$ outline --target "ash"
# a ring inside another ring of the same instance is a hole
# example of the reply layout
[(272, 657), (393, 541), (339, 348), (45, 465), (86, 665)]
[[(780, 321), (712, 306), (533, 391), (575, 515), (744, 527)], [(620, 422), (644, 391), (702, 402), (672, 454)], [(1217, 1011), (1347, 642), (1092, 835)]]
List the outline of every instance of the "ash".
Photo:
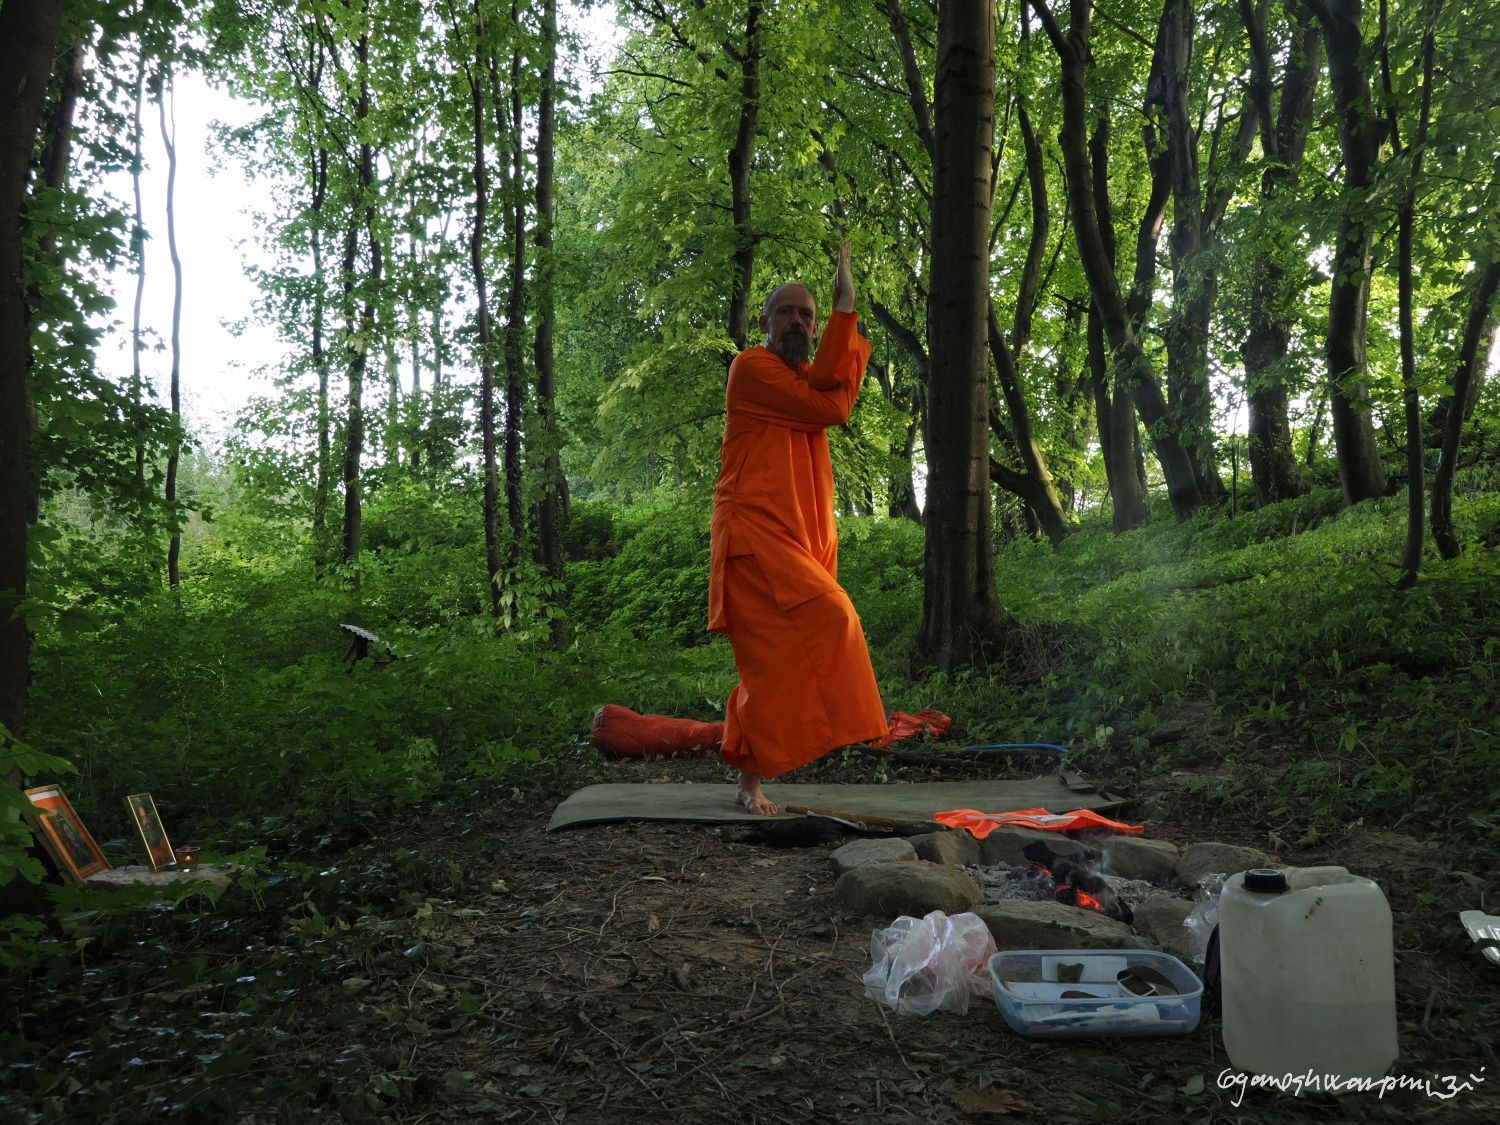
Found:
[[(986, 901), (1024, 900), (1044, 901), (1053, 899), (1055, 883), (1050, 874), (1035, 864), (1012, 865), (1000, 863), (988, 866), (960, 865), (960, 869), (974, 878), (984, 891)], [(1121, 902), (1133, 911), (1144, 904), (1161, 899), (1192, 897), (1147, 881), (1102, 874), (1103, 879)]]
[(960, 865), (960, 869), (974, 878), (983, 890), (987, 901), (1022, 900), (1041, 901), (1051, 899), (1054, 883), (1050, 876), (1044, 873), (1035, 865), (1014, 866), (1001, 863), (989, 866)]

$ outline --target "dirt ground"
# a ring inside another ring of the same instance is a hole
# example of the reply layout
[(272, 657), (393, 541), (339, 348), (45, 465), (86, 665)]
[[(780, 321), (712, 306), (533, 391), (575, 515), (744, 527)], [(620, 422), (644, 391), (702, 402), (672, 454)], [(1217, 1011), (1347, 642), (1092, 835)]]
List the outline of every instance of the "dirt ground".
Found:
[[(1398, 998), (1402, 1055), (1395, 1072), (1433, 1081), (1434, 1092), (1301, 1097), (1219, 1087), (1226, 1060), (1212, 1003), (1191, 1036), (1152, 1039), (1028, 1040), (1010, 1032), (992, 1003), (977, 1003), (966, 1015), (896, 1016), (863, 995), (861, 977), (870, 962), (870, 932), (890, 920), (846, 916), (833, 909), (829, 845), (783, 851), (744, 843), (744, 827), (641, 822), (545, 833), (551, 807), (496, 807), (469, 821), (465, 835), (480, 835), (494, 876), (469, 902), (450, 904), (442, 968), (427, 967), (389, 998), (392, 1042), (435, 1094), (410, 1121), (770, 1122), (881, 1121), (1210, 1122), (1413, 1120), (1500, 1121), (1500, 1074), (1491, 1045), (1500, 969), (1481, 961), (1453, 932), (1448, 899), (1433, 895), (1430, 856), (1405, 838), (1356, 833), (1320, 855), (1280, 855), (1287, 863), (1346, 862), (1355, 870), (1383, 869), (1397, 918)], [(674, 762), (611, 766), (613, 780), (726, 780), (716, 764)], [(1184, 843), (1204, 825), (1151, 832)], [(1210, 837), (1264, 847), (1266, 841), (1223, 831)], [(1444, 1098), (1447, 1077), (1470, 1082), (1473, 1088)], [(434, 816), (432, 846), (443, 846)]]

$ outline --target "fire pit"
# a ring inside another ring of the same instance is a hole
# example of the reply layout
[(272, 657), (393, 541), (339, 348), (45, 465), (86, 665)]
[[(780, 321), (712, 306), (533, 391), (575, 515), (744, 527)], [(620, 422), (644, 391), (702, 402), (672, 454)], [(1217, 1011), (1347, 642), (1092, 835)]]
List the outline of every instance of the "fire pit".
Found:
[(1128, 879), (1105, 872), (1102, 853), (1081, 840), (1061, 836), (1054, 840), (1037, 840), (1022, 848), (1025, 864), (996, 863), (964, 868), (984, 889), (987, 902), (1012, 900), (1051, 901), (1098, 913), (1130, 926), (1134, 921), (1137, 908), (1161, 899), (1191, 901), (1191, 894), (1142, 879)]

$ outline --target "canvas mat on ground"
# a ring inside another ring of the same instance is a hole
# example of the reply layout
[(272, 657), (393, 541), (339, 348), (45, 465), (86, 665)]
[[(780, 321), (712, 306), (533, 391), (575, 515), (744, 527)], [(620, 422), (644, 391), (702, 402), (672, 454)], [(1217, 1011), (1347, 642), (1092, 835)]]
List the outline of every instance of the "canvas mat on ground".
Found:
[[(767, 797), (784, 808), (789, 804), (853, 814), (919, 821), (929, 820), (935, 812), (963, 807), (994, 813), (1040, 807), (1058, 813), (1081, 809), (1104, 811), (1120, 807), (1128, 799), (1120, 793), (1083, 784), (1072, 787), (1054, 775), (1030, 780), (990, 780), (884, 784), (822, 784), (768, 783), (763, 787)], [(613, 783), (588, 786), (573, 793), (555, 810), (547, 830), (629, 820), (736, 822), (765, 820), (737, 806), (733, 784)]]

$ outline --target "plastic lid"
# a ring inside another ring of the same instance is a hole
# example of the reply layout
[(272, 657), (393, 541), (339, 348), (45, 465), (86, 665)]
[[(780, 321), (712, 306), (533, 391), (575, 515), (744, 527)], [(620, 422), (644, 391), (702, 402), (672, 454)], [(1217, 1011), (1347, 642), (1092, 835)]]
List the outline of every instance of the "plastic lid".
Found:
[(1260, 868), (1246, 871), (1243, 882), (1244, 888), (1248, 891), (1263, 893), (1282, 893), (1290, 890), (1285, 874), (1282, 870), (1269, 868)]

